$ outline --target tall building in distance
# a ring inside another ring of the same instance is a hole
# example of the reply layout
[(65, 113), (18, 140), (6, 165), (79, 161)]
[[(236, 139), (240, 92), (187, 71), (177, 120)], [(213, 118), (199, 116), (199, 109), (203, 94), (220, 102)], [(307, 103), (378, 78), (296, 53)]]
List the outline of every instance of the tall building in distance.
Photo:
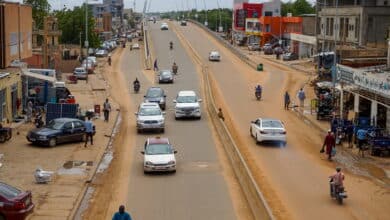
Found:
[[(123, 16), (124, 4), (123, 0), (103, 0), (103, 3), (97, 4), (90, 4), (91, 9), (92, 7), (93, 16), (98, 20), (100, 24), (105, 24), (104, 26), (107, 27), (112, 27), (113, 30), (116, 31), (122, 27), (123, 20)], [(111, 16), (111, 23), (112, 24), (108, 25), (106, 20), (108, 12)], [(96, 29), (102, 29), (101, 25), (99, 26), (101, 27), (96, 27)], [(102, 28), (106, 30), (107, 32), (106, 28)]]

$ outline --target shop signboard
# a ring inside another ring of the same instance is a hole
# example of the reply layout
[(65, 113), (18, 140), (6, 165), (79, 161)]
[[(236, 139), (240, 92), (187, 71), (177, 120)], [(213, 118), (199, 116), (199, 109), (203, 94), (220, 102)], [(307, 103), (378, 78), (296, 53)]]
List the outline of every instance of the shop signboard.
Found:
[(236, 9), (236, 27), (240, 28), (244, 28), (245, 26), (245, 21), (247, 14), (246, 10), (242, 9), (238, 9), (237, 11)]
[(384, 73), (373, 73), (366, 71), (362, 72), (355, 72), (354, 75), (354, 82), (355, 84), (374, 92), (385, 96), (386, 97), (390, 97), (390, 77), (388, 77), (388, 74)]
[(260, 22), (258, 18), (246, 18), (246, 22), (245, 31), (247, 35), (260, 35)]
[(353, 77), (355, 70), (351, 68), (343, 65), (337, 65), (338, 70), (337, 73), (337, 80), (340, 81), (347, 83), (353, 84), (354, 82), (354, 77)]

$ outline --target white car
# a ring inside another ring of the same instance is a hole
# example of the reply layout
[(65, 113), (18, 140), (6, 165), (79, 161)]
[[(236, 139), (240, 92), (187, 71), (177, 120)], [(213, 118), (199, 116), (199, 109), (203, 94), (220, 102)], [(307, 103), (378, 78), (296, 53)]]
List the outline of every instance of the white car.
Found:
[(258, 143), (265, 141), (271, 141), (282, 142), (285, 147), (286, 143), (286, 132), (285, 128), (283, 124), (280, 120), (267, 118), (259, 118), (251, 122), (250, 128), (250, 132), (251, 136), (255, 138), (257, 144)]
[(106, 50), (98, 50), (95, 54), (96, 57), (107, 57), (108, 55), (108, 51)]
[(140, 151), (144, 156), (144, 173), (165, 171), (166, 172), (176, 172), (176, 162), (175, 155), (177, 152), (172, 146), (167, 138), (154, 137), (156, 138), (148, 138), (145, 143), (144, 147), (144, 151)]
[(160, 27), (161, 30), (168, 30), (169, 28), (168, 24), (166, 23), (162, 23)]
[(89, 60), (93, 60), (91, 61), (95, 64), (93, 65), (96, 66), (98, 65), (97, 61), (97, 57), (93, 56), (88, 56), (87, 59)]
[(164, 132), (165, 128), (165, 117), (164, 119), (165, 112), (162, 112), (160, 108), (158, 103), (142, 103), (139, 107), (138, 112), (134, 114), (137, 116), (136, 124), (137, 122), (137, 130), (139, 133), (146, 130), (157, 130), (163, 132)]
[(132, 46), (132, 49), (140, 49), (140, 45), (138, 43), (134, 43)]
[(83, 67), (79, 67), (75, 68), (73, 73), (74, 75), (74, 77), (75, 75), (77, 79), (87, 79), (88, 75), (88, 74), (87, 70)]
[(180, 91), (177, 96), (175, 100), (173, 101), (175, 104), (175, 119), (182, 118), (196, 118), (201, 119), (201, 111), (200, 104), (199, 104), (202, 100), (198, 98), (195, 92), (193, 91)]
[(209, 54), (209, 61), (220, 61), (221, 59), (221, 57), (218, 51), (211, 51)]

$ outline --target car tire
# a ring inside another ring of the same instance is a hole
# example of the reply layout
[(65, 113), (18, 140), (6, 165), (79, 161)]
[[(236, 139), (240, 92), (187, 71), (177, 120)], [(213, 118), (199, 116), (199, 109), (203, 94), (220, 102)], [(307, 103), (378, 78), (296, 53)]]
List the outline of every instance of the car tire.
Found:
[(163, 127), (161, 130), (161, 133), (164, 133), (165, 131), (165, 129)]
[(180, 118), (176, 116), (175, 115), (175, 120), (178, 120)]
[(57, 145), (57, 141), (56, 138), (50, 138), (48, 143), (49, 147), (55, 147)]
[(198, 118), (197, 116), (197, 120), (201, 120), (201, 116), (199, 116)]
[(144, 174), (149, 174), (149, 172), (145, 170), (144, 169)]
[(137, 133), (139, 134), (143, 132), (142, 131), (141, 129), (137, 129)]
[(176, 173), (176, 169), (171, 172), (174, 174)]

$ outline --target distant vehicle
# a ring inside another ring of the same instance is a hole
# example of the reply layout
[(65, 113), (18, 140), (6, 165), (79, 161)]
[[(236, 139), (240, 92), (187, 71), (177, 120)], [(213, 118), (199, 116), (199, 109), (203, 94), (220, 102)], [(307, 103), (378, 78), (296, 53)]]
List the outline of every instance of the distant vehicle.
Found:
[(282, 56), (284, 61), (287, 61), (296, 60), (300, 57), (298, 57), (298, 54), (294, 53), (285, 53), (287, 54), (283, 54), (283, 56)]
[(108, 51), (106, 50), (101, 50), (103, 49), (99, 50), (95, 53), (96, 58), (97, 57), (107, 57), (108, 55)]
[(209, 61), (220, 61), (221, 59), (221, 57), (218, 51), (211, 51), (209, 54)]
[(164, 116), (165, 112), (162, 112), (158, 104), (156, 103), (143, 103), (139, 106), (137, 114), (135, 113), (137, 117), (137, 129), (138, 133), (139, 133), (146, 130), (156, 130), (162, 132), (164, 132), (165, 128), (165, 120)]
[(174, 81), (174, 74), (169, 70), (163, 70), (161, 71), (160, 71), (158, 76), (159, 78), (159, 83), (173, 83)]
[(168, 30), (169, 28), (168, 24), (166, 23), (162, 23), (160, 27), (161, 30)]
[(60, 143), (73, 142), (78, 141), (80, 142), (86, 139), (84, 122), (78, 119), (70, 118), (58, 118), (50, 121), (47, 125), (42, 128), (35, 129), (29, 132), (26, 137), (28, 141), (34, 144), (40, 144), (47, 145), (53, 147)]
[(88, 74), (93, 74), (95, 69), (95, 67), (93, 61), (88, 59), (87, 59), (83, 60), (83, 61), (81, 65), (81, 67), (85, 68), (87, 70)]
[(250, 128), (250, 132), (251, 136), (255, 138), (257, 144), (258, 143), (265, 141), (275, 141), (282, 142), (284, 146), (285, 144), (286, 146), (286, 132), (285, 128), (283, 124), (280, 120), (275, 119), (263, 118), (259, 118), (254, 121), (251, 122)]
[(187, 26), (187, 21), (183, 20), (181, 20), (180, 25), (183, 26)]
[(132, 43), (132, 49), (140, 49), (140, 45), (138, 43), (134, 43), (133, 45)]
[(259, 51), (260, 49), (260, 44), (258, 43), (250, 43), (248, 46), (248, 50), (251, 51)]
[(144, 101), (147, 102), (151, 102), (158, 103), (161, 109), (164, 110), (166, 109), (166, 97), (165, 93), (163, 89), (159, 87), (150, 87), (147, 91), (145, 96), (144, 97)]
[(79, 67), (75, 68), (73, 72), (74, 76), (76, 76), (77, 79), (87, 79), (88, 75), (88, 73), (84, 67)]
[(34, 208), (34, 205), (32, 201), (32, 196), (31, 191), (23, 191), (19, 189), (7, 184), (3, 182), (0, 182), (0, 220), (24, 220), (28, 214), (32, 212)]
[(267, 55), (272, 55), (274, 51), (273, 50), (272, 45), (270, 43), (266, 43), (263, 47), (264, 54)]
[(97, 61), (97, 57), (93, 56), (88, 56), (87, 58), (88, 60), (92, 60), (93, 63), (95, 67), (98, 65)]
[(278, 46), (274, 48), (274, 54), (282, 55), (281, 54), (283, 53), (283, 49), (279, 46)]
[(199, 104), (202, 100), (198, 98), (195, 92), (193, 91), (180, 91), (177, 95), (176, 99), (173, 101), (175, 104), (175, 119), (182, 118), (196, 118), (200, 119), (201, 117), (201, 111), (200, 104)]
[(145, 143), (144, 147), (144, 151), (140, 151), (144, 156), (144, 173), (155, 172), (163, 172), (161, 171), (170, 172), (176, 172), (176, 162), (175, 155), (177, 152), (170, 143), (168, 138), (154, 137), (156, 138), (148, 138)]

